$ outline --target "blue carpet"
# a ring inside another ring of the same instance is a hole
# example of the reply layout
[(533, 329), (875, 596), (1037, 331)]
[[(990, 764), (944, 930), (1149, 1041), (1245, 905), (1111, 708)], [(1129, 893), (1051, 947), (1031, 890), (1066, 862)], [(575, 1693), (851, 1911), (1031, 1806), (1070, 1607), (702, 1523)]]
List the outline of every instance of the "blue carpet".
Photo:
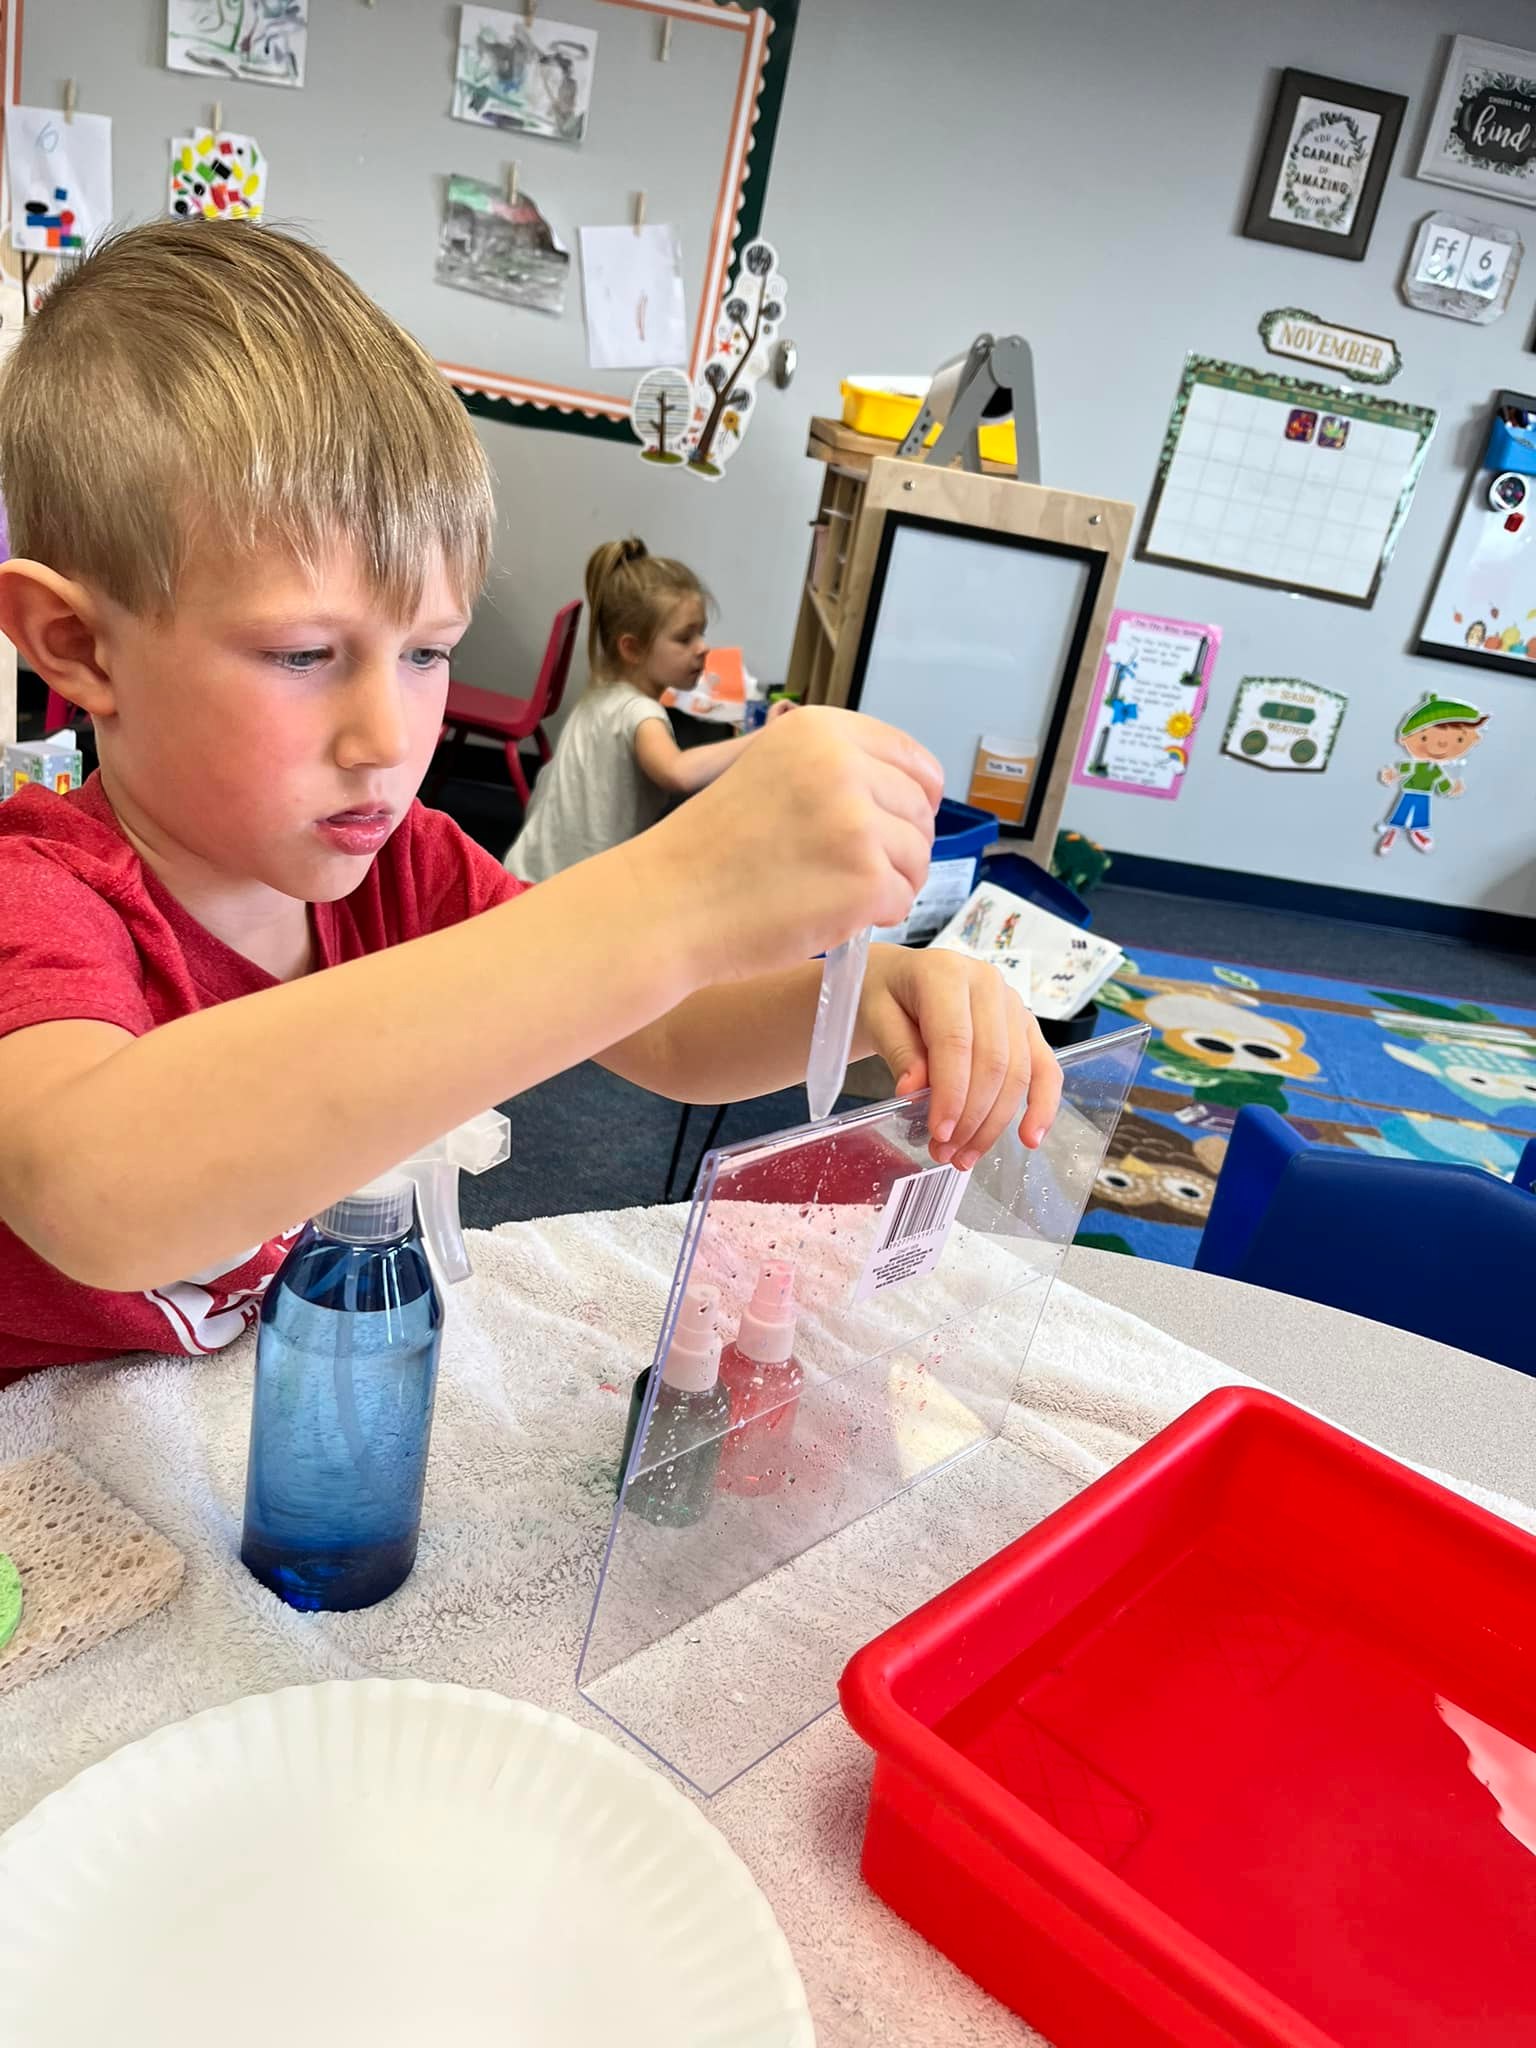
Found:
[(1507, 1178), (1536, 1130), (1536, 1011), (1253, 967), (1237, 967), (1138, 947), (1100, 1001), (1105, 1031), (1133, 1018), (1150, 1024), (1153, 1035), (1077, 1241), (1177, 1265), (1191, 1265), (1236, 1112), (1246, 1103), (1265, 1103), (1286, 1117), (1309, 1141), (1391, 1157), (1470, 1163)]

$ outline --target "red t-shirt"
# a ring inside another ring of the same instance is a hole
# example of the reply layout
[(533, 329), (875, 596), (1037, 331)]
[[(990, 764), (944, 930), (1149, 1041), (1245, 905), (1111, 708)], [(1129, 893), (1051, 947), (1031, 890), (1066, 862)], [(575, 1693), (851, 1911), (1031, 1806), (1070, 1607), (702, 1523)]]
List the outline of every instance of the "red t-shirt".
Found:
[[(96, 775), (80, 789), (60, 797), (34, 784), (0, 805), (0, 1035), (52, 1020), (98, 1019), (137, 1035), (199, 1010), (276, 985), (273, 977), (207, 931), (168, 893), (123, 835)], [(0, 1225), (0, 1380), (12, 1369), (114, 1356), (134, 1351), (204, 1354), (229, 1342), (257, 1320), (261, 1296), (297, 1229), (246, 1252), (229, 1267), (133, 1295), (93, 1289), (66, 1278)], [(350, 897), (310, 907), (318, 964), (323, 969), (460, 922), (522, 892), (520, 883), (446, 817), (415, 802)], [(91, 1144), (91, 1132), (77, 1127), (67, 1100), (55, 1109), (59, 1145)], [(174, 1131), (157, 1139), (174, 1146)]]

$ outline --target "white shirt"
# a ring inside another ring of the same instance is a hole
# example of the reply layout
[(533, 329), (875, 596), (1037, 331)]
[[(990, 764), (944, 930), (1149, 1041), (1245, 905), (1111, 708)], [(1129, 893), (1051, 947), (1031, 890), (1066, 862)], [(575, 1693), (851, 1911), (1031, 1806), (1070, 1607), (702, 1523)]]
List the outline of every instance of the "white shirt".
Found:
[(638, 728), (650, 719), (668, 720), (664, 708), (632, 683), (592, 683), (565, 722), (552, 759), (540, 773), (521, 832), (503, 862), (521, 880), (536, 883), (640, 833), (661, 820), (670, 796), (645, 775), (634, 754)]

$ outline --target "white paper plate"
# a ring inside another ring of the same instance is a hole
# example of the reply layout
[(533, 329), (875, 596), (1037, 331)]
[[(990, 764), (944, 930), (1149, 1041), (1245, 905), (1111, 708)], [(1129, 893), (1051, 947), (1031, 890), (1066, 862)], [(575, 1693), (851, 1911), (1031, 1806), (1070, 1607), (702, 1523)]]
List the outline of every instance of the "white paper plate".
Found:
[(603, 1739), (534, 1706), (457, 1686), (371, 1680), (320, 1684), (242, 1700), (160, 1730), (84, 1771), (0, 1837), (0, 2042), (23, 2048), (468, 2048), (810, 2048), (814, 2030), (786, 1940), (747, 1870), (709, 1821), (656, 1773)]

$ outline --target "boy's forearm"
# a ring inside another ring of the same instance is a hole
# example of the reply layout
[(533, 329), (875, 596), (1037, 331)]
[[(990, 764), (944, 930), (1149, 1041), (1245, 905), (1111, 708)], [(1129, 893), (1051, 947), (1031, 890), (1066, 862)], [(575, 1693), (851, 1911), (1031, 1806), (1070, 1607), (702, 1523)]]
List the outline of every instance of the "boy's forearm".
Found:
[(686, 943), (660, 952), (642, 938), (656, 881), (630, 846), (595, 859), (461, 925), (168, 1024), (126, 1046), (81, 1076), (71, 1093), (77, 1124), (91, 1139), (67, 1160), (47, 1163), (50, 1234), (86, 1248), (77, 1261), (59, 1256), (49, 1241), (33, 1245), (68, 1271), (100, 1256), (100, 1267), (73, 1273), (90, 1284), (130, 1289), (160, 1284), (233, 1258), (385, 1171), (469, 1116), (586, 1058), (687, 996), (697, 970)]
[[(599, 1062), (627, 1079), (679, 1102), (716, 1104), (747, 1099), (803, 1082), (821, 979), (821, 961), (812, 961), (784, 972), (699, 990), (649, 1027), (598, 1056)], [(873, 1049), (860, 1029), (850, 1055), (860, 1059)]]

